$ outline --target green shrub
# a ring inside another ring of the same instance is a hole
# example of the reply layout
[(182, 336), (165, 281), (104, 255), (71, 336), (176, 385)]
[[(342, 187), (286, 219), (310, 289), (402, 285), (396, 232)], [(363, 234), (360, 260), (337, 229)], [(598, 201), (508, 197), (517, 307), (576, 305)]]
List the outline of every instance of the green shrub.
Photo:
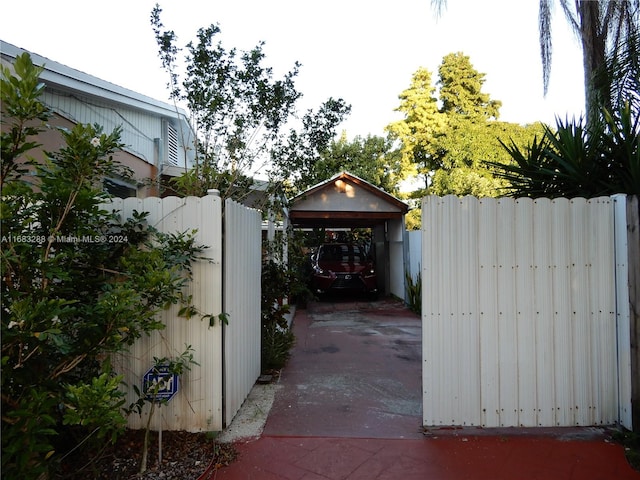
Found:
[(422, 283), (421, 274), (419, 271), (416, 277), (415, 282), (408, 271), (405, 271), (405, 277), (408, 301), (408, 305), (411, 311), (416, 313), (421, 314), (422, 300)]
[(28, 152), (39, 146), (33, 138), (44, 129), (49, 113), (39, 99), (44, 89), (38, 77), (43, 69), (35, 67), (27, 53), (15, 59), (15, 73), (3, 66), (0, 93), (3, 120), (0, 187), (3, 195), (0, 203), (2, 240), (1, 257), (2, 321), (2, 478), (26, 480), (49, 477), (62, 467), (67, 454), (88, 446), (94, 441), (113, 442), (124, 423), (121, 394), (116, 390), (120, 380), (109, 371), (109, 354), (127, 349), (137, 338), (163, 327), (155, 315), (168, 305), (188, 303), (182, 291), (189, 278), (189, 266), (201, 251), (190, 234), (164, 235), (147, 226), (145, 214), (136, 213), (123, 223), (117, 214), (100, 209), (100, 204), (109, 198), (101, 189), (104, 176), (125, 176), (129, 173), (111, 159), (114, 152), (122, 148), (119, 128), (106, 134), (99, 125), (76, 125), (70, 130), (60, 130), (65, 144), (58, 152), (46, 152), (47, 160), (39, 165), (29, 159)]
[(289, 328), (282, 328), (275, 322), (269, 322), (263, 325), (262, 336), (262, 370), (265, 371), (279, 370), (283, 368), (290, 357), (290, 351), (295, 342), (295, 336)]
[(640, 194), (640, 111), (633, 109), (630, 103), (626, 103), (610, 112), (601, 108), (602, 119), (588, 124), (582, 119), (558, 121), (555, 129), (546, 126), (542, 139), (536, 139), (524, 150), (513, 144), (504, 146), (514, 161), (510, 164), (487, 163), (496, 170), (497, 176), (508, 181), (510, 185), (505, 192), (508, 196), (537, 198), (576, 197), (591, 198), (622, 193), (633, 195)]
[(262, 330), (261, 367), (262, 371), (277, 370), (284, 366), (290, 355), (290, 351), (295, 341), (295, 336), (290, 330), (286, 316), (290, 311), (290, 306), (283, 301), (291, 292), (292, 277), (287, 266), (268, 259), (262, 265), (261, 325)]

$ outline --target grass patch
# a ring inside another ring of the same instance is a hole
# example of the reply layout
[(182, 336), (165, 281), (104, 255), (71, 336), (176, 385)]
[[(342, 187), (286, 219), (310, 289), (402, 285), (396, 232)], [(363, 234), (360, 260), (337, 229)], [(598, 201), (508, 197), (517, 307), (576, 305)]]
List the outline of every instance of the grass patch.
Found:
[(625, 430), (615, 430), (612, 435), (613, 440), (623, 445), (625, 451), (625, 455), (629, 463), (635, 471), (640, 471), (640, 434)]

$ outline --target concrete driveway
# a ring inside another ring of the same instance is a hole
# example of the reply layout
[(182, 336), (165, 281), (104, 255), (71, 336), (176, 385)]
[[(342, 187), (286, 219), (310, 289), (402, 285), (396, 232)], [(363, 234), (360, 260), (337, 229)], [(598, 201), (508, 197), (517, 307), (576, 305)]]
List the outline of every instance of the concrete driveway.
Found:
[(294, 329), (296, 341), (291, 360), (283, 371), (280, 383), (284, 386), (277, 394), (265, 427), (264, 435), (325, 436), (359, 438), (421, 438), (422, 402), (421, 373), (421, 318), (393, 299), (372, 302), (342, 299), (337, 297), (324, 302), (310, 303), (307, 309), (296, 311)]
[(640, 480), (640, 473), (633, 470), (625, 460), (623, 446), (611, 442), (604, 429), (561, 429), (557, 431), (512, 429), (505, 431), (474, 429), (439, 429), (423, 435), (421, 424), (421, 320), (399, 302), (384, 300), (377, 302), (337, 300), (313, 303), (305, 310), (296, 310), (293, 327), (297, 340), (291, 359), (282, 373), (271, 409), (254, 413), (260, 417), (268, 414), (263, 435), (236, 442), (239, 458), (228, 467), (218, 470), (213, 466), (199, 478), (226, 480), (477, 480), (533, 480), (552, 479), (581, 480)]

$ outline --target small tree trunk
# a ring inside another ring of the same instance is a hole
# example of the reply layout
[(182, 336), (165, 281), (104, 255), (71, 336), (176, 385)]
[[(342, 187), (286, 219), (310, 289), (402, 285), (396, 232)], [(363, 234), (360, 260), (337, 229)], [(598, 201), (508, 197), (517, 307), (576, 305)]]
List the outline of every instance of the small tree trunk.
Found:
[(145, 430), (145, 433), (142, 450), (142, 455), (140, 467), (140, 474), (142, 474), (146, 471), (147, 467), (148, 451), (149, 441), (150, 427), (151, 421), (155, 408), (155, 400), (151, 402), (151, 406)]

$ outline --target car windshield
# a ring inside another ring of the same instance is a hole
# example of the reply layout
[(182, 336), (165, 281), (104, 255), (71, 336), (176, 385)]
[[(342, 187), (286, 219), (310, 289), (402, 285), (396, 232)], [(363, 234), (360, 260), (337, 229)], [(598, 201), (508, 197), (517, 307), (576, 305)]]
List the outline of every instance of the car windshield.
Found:
[(335, 244), (337, 245), (325, 245), (321, 247), (319, 254), (319, 260), (330, 261), (364, 263), (366, 260), (359, 246), (355, 245)]

